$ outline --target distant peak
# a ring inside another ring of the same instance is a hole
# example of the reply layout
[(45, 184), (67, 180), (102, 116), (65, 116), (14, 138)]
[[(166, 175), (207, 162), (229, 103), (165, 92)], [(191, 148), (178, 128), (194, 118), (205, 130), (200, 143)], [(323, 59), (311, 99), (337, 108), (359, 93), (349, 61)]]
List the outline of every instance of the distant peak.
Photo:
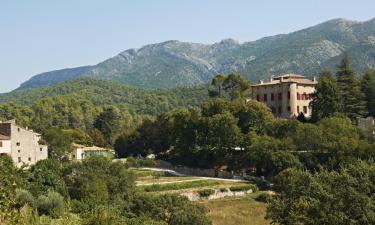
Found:
[(228, 39), (223, 39), (223, 40), (218, 43), (220, 44), (232, 44), (236, 45), (240, 44), (238, 41), (231, 38), (226, 38)]

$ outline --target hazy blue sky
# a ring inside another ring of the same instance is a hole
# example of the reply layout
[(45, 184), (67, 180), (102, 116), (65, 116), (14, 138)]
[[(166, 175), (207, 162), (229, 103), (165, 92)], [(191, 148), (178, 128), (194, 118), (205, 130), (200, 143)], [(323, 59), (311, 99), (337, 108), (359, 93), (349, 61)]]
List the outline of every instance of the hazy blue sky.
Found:
[(129, 48), (136, 48), (146, 44), (165, 41), (170, 39), (195, 42), (212, 43), (225, 38), (233, 38), (242, 42), (254, 40), (264, 36), (286, 33), (317, 24), (324, 21), (335, 18), (343, 18), (362, 21), (375, 17), (375, 0), (369, 0), (263, 0), (143, 0), (63, 0), (59, 1), (43, 0), (0, 0), (0, 93), (10, 91), (35, 74), (51, 70), (97, 63)]

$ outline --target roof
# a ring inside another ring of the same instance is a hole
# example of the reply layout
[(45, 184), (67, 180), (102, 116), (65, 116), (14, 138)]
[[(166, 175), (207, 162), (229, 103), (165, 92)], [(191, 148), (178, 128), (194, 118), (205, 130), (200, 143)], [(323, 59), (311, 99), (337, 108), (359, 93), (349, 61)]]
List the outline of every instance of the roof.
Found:
[(273, 77), (271, 77), (271, 80), (267, 82), (260, 81), (260, 83), (251, 86), (260, 86), (273, 85), (283, 83), (297, 83), (301, 84), (314, 85), (317, 83), (315, 80), (311, 80), (306, 78), (302, 75), (294, 74), (284, 74), (284, 75)]
[(7, 136), (0, 134), (0, 140), (10, 140), (10, 138), (11, 137)]
[(106, 148), (95, 146), (88, 146), (82, 145), (75, 143), (72, 144), (73, 148), (80, 148), (84, 151), (109, 151), (113, 152), (114, 150)]

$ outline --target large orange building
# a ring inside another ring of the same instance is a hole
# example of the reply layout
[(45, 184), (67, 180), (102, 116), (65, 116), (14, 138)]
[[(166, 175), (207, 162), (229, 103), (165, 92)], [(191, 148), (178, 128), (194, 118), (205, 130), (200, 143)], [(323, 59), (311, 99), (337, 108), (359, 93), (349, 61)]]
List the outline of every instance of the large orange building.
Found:
[(271, 109), (273, 114), (278, 117), (283, 117), (287, 118), (296, 117), (302, 112), (306, 117), (310, 117), (312, 111), (310, 105), (312, 99), (312, 95), (315, 91), (316, 79), (308, 79), (301, 75), (293, 74), (286, 74), (284, 75), (275, 77), (271, 77), (269, 81), (265, 82), (266, 81), (260, 80), (258, 84), (252, 85), (252, 98), (264, 103)]

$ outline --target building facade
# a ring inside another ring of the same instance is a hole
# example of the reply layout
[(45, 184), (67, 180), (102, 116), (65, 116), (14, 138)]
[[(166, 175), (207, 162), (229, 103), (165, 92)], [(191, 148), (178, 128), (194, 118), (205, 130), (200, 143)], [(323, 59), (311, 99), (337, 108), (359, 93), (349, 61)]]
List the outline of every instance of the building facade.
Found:
[(262, 79), (258, 84), (252, 85), (252, 98), (258, 101), (262, 102), (268, 106), (276, 117), (281, 117), (288, 118), (297, 117), (301, 113), (303, 113), (305, 117), (310, 117), (312, 112), (310, 105), (312, 99), (312, 95), (315, 91), (316, 82), (315, 78), (312, 80), (308, 79), (301, 75), (293, 74), (288, 74), (280, 76), (271, 77), (269, 81), (265, 82)]
[(0, 154), (5, 154), (10, 155), (16, 165), (16, 166), (20, 167), (24, 165), (33, 165), (40, 160), (48, 159), (48, 147), (39, 143), (41, 135), (33, 131), (26, 128), (21, 127), (16, 124), (15, 120), (11, 120), (13, 121), (0, 122)]
[(71, 154), (70, 155), (70, 160), (76, 161), (80, 161), (86, 158), (88, 158), (92, 156), (101, 157), (103, 157), (111, 159), (114, 157), (114, 150), (111, 149), (94, 146), (89, 147), (87, 146), (81, 145), (74, 143), (73, 144), (73, 150)]
[(357, 118), (358, 127), (361, 129), (368, 138), (375, 138), (375, 118), (373, 117), (369, 117), (365, 118)]

